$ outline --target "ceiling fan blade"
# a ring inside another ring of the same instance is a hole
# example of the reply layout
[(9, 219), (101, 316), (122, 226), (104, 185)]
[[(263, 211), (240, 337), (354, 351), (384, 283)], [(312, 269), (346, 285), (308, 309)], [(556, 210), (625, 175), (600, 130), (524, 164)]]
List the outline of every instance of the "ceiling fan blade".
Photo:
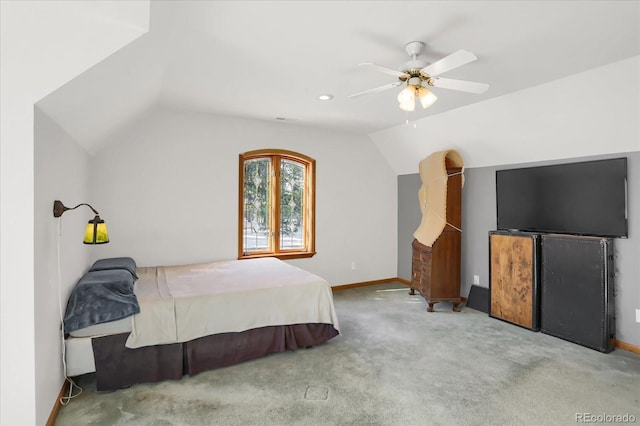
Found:
[(358, 64), (360, 66), (364, 66), (369, 67), (381, 72), (398, 77), (405, 76), (409, 76), (405, 72), (399, 71), (373, 63), (369, 62), (365, 62), (367, 63), (362, 63)]
[(489, 84), (453, 79), (443, 78), (437, 77), (433, 77), (430, 82), (433, 87), (449, 89), (478, 94), (484, 93), (489, 89)]
[(386, 85), (377, 87), (372, 89), (370, 89), (350, 95), (349, 94), (348, 98), (352, 98), (367, 94), (379, 92), (396, 87), (402, 84), (404, 84), (400, 81), (392, 83)]
[(473, 53), (465, 50), (459, 50), (423, 68), (421, 71), (433, 77), (476, 60), (477, 58)]

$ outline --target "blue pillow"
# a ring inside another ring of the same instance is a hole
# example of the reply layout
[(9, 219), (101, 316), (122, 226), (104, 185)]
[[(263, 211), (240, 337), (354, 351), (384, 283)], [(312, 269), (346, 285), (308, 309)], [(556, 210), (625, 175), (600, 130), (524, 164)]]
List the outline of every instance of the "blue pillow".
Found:
[(128, 257), (118, 257), (114, 258), (107, 258), (98, 260), (93, 264), (89, 270), (89, 272), (96, 271), (121, 269), (126, 270), (131, 274), (134, 279), (138, 279), (136, 272), (136, 263), (132, 258)]

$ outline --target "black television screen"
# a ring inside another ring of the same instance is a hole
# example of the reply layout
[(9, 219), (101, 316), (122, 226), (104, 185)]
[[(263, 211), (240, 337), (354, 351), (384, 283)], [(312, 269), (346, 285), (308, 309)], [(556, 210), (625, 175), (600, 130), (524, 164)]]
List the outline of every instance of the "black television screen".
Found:
[(496, 171), (497, 229), (612, 237), (627, 237), (627, 158), (616, 158), (612, 159)]

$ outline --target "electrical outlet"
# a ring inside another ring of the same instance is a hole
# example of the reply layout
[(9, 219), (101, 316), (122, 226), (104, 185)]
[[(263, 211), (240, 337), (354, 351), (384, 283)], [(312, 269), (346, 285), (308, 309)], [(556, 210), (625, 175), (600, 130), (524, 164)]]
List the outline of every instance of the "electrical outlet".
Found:
[(473, 284), (475, 285), (479, 285), (480, 283), (480, 277), (478, 275), (474, 275), (473, 278)]
[(355, 271), (357, 268), (356, 262), (354, 261), (352, 261), (351, 264), (351, 270)]
[(640, 309), (636, 309), (636, 322), (640, 323)]

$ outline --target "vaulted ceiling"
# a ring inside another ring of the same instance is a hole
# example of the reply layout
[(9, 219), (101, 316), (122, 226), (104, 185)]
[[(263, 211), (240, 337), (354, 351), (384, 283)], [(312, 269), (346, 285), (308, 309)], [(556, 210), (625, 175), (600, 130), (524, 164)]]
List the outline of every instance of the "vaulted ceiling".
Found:
[[(640, 1), (301, 1), (153, 1), (151, 9), (150, 32), (103, 61), (39, 102), (40, 107), (91, 153), (99, 150), (107, 137), (157, 104), (188, 110), (263, 120), (274, 120), (368, 134), (389, 127), (506, 94), (640, 54)], [(424, 58), (431, 63), (459, 49), (471, 50), (479, 59), (446, 73), (446, 77), (489, 83), (489, 91), (479, 95), (434, 88), (438, 101), (429, 109), (407, 113), (399, 109), (395, 98), (402, 87), (351, 99), (350, 94), (396, 81), (394, 77), (357, 65), (366, 61), (398, 69), (409, 59), (403, 46), (414, 39), (426, 43)], [(332, 101), (318, 101), (318, 94), (332, 93)], [(607, 76), (602, 75), (602, 86), (590, 89), (606, 90)]]

